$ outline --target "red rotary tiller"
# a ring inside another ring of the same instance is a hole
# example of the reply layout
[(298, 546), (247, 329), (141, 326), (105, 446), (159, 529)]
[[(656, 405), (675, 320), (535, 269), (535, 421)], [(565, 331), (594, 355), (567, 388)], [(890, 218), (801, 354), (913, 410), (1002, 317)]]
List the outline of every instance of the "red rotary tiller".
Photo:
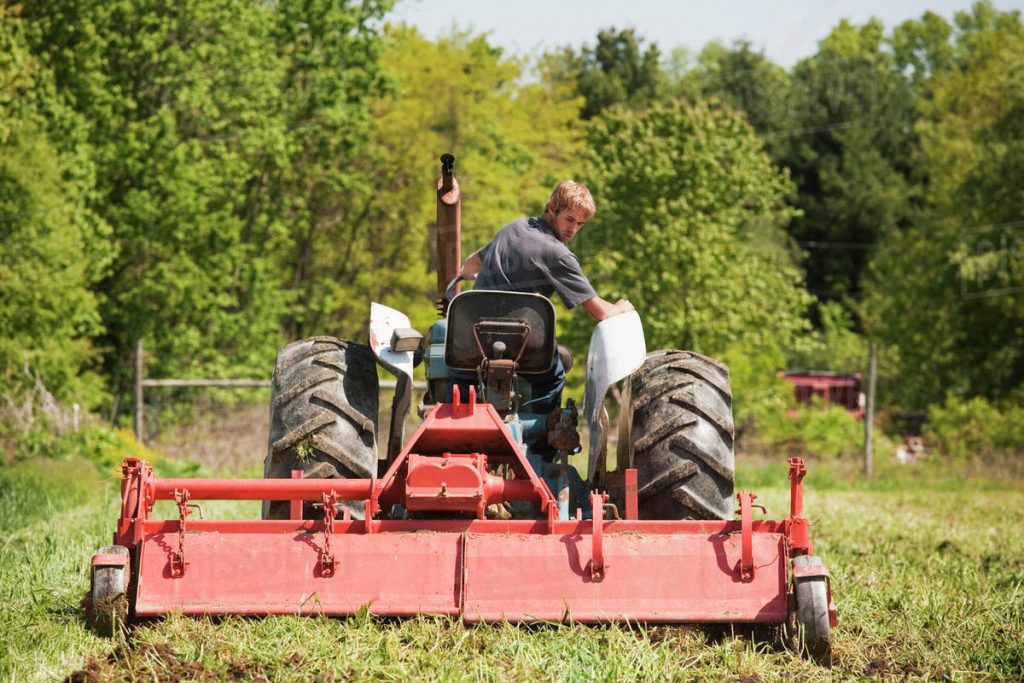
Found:
[[(830, 628), (837, 620), (826, 567), (814, 556), (802, 510), (804, 462), (790, 458), (791, 504), (789, 517), (781, 520), (753, 519), (754, 493), (739, 492), (739, 520), (638, 520), (636, 469), (627, 469), (624, 508), (620, 512), (603, 493), (591, 492), (592, 519), (558, 520), (556, 498), (525, 459), (493, 406), (477, 402), (471, 391), (468, 403), (437, 404), (380, 479), (158, 479), (146, 462), (128, 458), (123, 465), (122, 508), (113, 543), (93, 557), (93, 604), (108, 606), (118, 585), (126, 594), (129, 620), (178, 612), (191, 615), (352, 614), (365, 606), (373, 614), (403, 616), (434, 614), (458, 616), (468, 622), (508, 620), (771, 623), (788, 625), (793, 633), (802, 631), (807, 650), (821, 662), (830, 659)], [(291, 520), (220, 521), (190, 518), (195, 500), (290, 500)], [(486, 505), (527, 500), (537, 503), (546, 515), (540, 520), (486, 520)], [(380, 510), (395, 503), (428, 516), (408, 519), (376, 519)], [(361, 501), (365, 519), (334, 516), (340, 501)], [(178, 519), (152, 519), (156, 500), (176, 501)], [(302, 500), (323, 505), (323, 520), (301, 520)], [(507, 465), (515, 478), (492, 475), (494, 465)]]

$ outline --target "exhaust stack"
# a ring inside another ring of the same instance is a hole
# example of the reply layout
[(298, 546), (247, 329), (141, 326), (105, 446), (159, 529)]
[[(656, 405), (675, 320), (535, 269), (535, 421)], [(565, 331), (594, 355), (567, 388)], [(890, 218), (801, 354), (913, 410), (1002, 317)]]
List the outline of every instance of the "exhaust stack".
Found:
[(441, 166), (441, 175), (437, 183), (437, 200), (436, 204), (437, 224), (436, 252), (437, 256), (437, 282), (438, 292), (443, 295), (449, 282), (458, 275), (461, 265), (461, 191), (454, 173), (455, 157), (448, 152), (440, 156)]

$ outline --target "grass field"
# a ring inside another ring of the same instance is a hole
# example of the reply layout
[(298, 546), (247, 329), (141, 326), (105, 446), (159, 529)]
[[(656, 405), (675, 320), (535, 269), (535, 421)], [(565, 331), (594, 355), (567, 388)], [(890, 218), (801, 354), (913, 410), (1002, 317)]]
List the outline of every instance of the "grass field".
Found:
[[(840, 621), (836, 632), (832, 672), (757, 640), (750, 631), (724, 628), (543, 625), (466, 626), (448, 619), (385, 620), (363, 615), (348, 619), (292, 618), (210, 620), (173, 617), (143, 626), (118, 639), (101, 639), (88, 633), (79, 603), (88, 585), (87, 564), (92, 551), (111, 537), (117, 504), (115, 487), (89, 463), (74, 459), (37, 461), (0, 469), (0, 643), (0, 681), (62, 680), (131, 681), (176, 680), (566, 680), (839, 680), (882, 677), (1020, 681), (1024, 675), (1024, 495), (1020, 485), (963, 481), (940, 473), (927, 476), (883, 472), (874, 486), (849, 485), (828, 469), (811, 470), (806, 503), (817, 551), (831, 568)], [(784, 516), (788, 499), (783, 466), (745, 468), (739, 463), (740, 483), (757, 491), (772, 516)], [(253, 503), (205, 507), (208, 516), (245, 516), (256, 511)]]

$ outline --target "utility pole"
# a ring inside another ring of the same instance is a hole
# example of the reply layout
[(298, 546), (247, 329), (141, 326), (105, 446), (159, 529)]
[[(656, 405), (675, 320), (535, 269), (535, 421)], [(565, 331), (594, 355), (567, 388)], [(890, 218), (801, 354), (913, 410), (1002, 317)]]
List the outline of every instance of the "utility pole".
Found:
[(144, 368), (144, 349), (143, 342), (140, 338), (137, 342), (135, 352), (135, 380), (134, 384), (135, 402), (134, 429), (137, 442), (140, 444), (144, 444), (144, 395), (143, 390)]
[(877, 342), (870, 342), (869, 348), (868, 371), (868, 381), (866, 402), (864, 450), (864, 477), (869, 480), (873, 477), (873, 427), (875, 407), (875, 400), (877, 365)]

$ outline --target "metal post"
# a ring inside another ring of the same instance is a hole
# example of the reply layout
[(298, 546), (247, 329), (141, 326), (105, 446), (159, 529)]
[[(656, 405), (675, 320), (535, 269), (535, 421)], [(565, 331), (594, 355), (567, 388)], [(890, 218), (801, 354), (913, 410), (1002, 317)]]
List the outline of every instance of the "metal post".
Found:
[(144, 347), (143, 342), (140, 338), (137, 342), (135, 352), (135, 413), (134, 426), (136, 439), (140, 445), (144, 443), (144, 392), (143, 388), (144, 370)]
[(437, 183), (436, 215), (437, 219), (437, 272), (438, 292), (443, 295), (448, 284), (460, 272), (461, 264), (461, 193), (459, 184), (454, 174), (455, 156), (445, 153), (441, 158), (442, 165), (441, 176)]
[(869, 344), (868, 378), (865, 423), (864, 462), (864, 475), (866, 479), (871, 479), (873, 475), (873, 427), (875, 407), (875, 397), (877, 366), (877, 345), (874, 341)]

